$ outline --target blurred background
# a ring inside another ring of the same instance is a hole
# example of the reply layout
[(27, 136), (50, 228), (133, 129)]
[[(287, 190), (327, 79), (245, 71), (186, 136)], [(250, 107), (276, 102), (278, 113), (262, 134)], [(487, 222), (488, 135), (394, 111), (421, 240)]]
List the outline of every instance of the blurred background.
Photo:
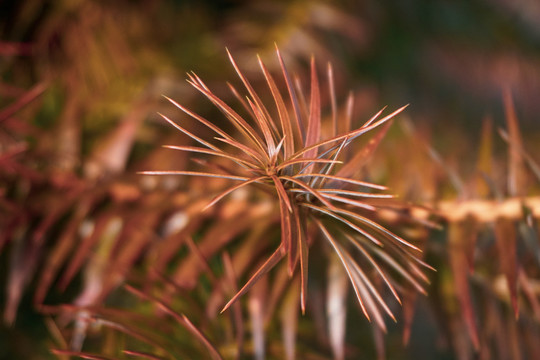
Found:
[(512, 93), (524, 132), (532, 137), (525, 141), (534, 144), (538, 110), (540, 32), (537, 20), (540, 6), (533, 1), (391, 1), (123, 1), (1, 1), (2, 44), (0, 49), (2, 78), (1, 96), (5, 104), (29, 87), (40, 85), (48, 90), (28, 112), (37, 112), (32, 121), (40, 127), (58, 126), (60, 139), (71, 134), (78, 139), (49, 145), (64, 158), (56, 166), (80, 166), (77, 160), (103, 132), (113, 127), (137, 105), (143, 110), (138, 112), (144, 123), (137, 131), (137, 143), (144, 143), (150, 135), (161, 93), (189, 104), (190, 93), (184, 80), (186, 72), (194, 71), (207, 80), (221, 84), (232, 78), (232, 68), (227, 61), (225, 47), (229, 48), (245, 71), (257, 72), (255, 53), (270, 64), (277, 65), (274, 53), (274, 43), (278, 44), (294, 71), (303, 72), (311, 54), (316, 57), (321, 69), (330, 60), (336, 69), (338, 96), (343, 101), (349, 89), (356, 92), (358, 117), (371, 113), (385, 105), (392, 107), (411, 104), (406, 114), (417, 124), (425, 124), (435, 133), (457, 132), (434, 143), (440, 150), (462, 148), (478, 137), (483, 118), (491, 117), (498, 126), (503, 123), (502, 93), (505, 88)]
[[(69, 287), (61, 294), (47, 292), (48, 284), (35, 296), (36, 278), (46, 261), (42, 260), (71, 219), (58, 203), (64, 201), (76, 207), (79, 189), (89, 186), (106, 193), (112, 203), (124, 205), (140, 197), (139, 186), (152, 188), (156, 184), (141, 183), (134, 173), (139, 170), (179, 169), (185, 165), (185, 154), (170, 154), (158, 149), (162, 143), (184, 141), (156, 113), (161, 112), (180, 122), (186, 118), (161, 97), (166, 95), (210, 119), (218, 113), (185, 82), (186, 74), (194, 70), (219, 96), (231, 101), (226, 81), (238, 83), (226, 52), (227, 47), (256, 88), (266, 89), (257, 62), (257, 53), (274, 73), (279, 71), (274, 45), (278, 44), (290, 70), (307, 80), (311, 55), (315, 57), (322, 76), (328, 62), (333, 63), (338, 101), (344, 103), (351, 89), (355, 95), (354, 122), (358, 126), (385, 105), (392, 110), (409, 103), (400, 125), (395, 123), (373, 162), (372, 178), (379, 179), (410, 201), (432, 204), (434, 200), (480, 197), (507, 190), (507, 146), (495, 130), (506, 125), (510, 110), (520, 122), (522, 147), (538, 162), (540, 137), (540, 2), (533, 0), (404, 0), (333, 0), (249, 1), (171, 0), (0, 0), (0, 229), (0, 277), (5, 323), (0, 330), (0, 359), (47, 359), (50, 329), (33, 307), (37, 299), (58, 302), (75, 297), (77, 286)], [(446, 356), (441, 358), (468, 358), (438, 343), (416, 340), (429, 335), (433, 320), (429, 315), (416, 323), (417, 333), (403, 358)], [(490, 148), (497, 157), (492, 166), (480, 165), (490, 176), (490, 191), (477, 186), (481, 134), (492, 132)], [(416, 143), (429, 144), (429, 151), (444, 164), (441, 170), (412, 155), (411, 133)], [(165, 189), (183, 185), (173, 179), (158, 186)], [(22, 231), (31, 238), (32, 248), (17, 235)], [(538, 194), (538, 186), (527, 186), (527, 194)]]

